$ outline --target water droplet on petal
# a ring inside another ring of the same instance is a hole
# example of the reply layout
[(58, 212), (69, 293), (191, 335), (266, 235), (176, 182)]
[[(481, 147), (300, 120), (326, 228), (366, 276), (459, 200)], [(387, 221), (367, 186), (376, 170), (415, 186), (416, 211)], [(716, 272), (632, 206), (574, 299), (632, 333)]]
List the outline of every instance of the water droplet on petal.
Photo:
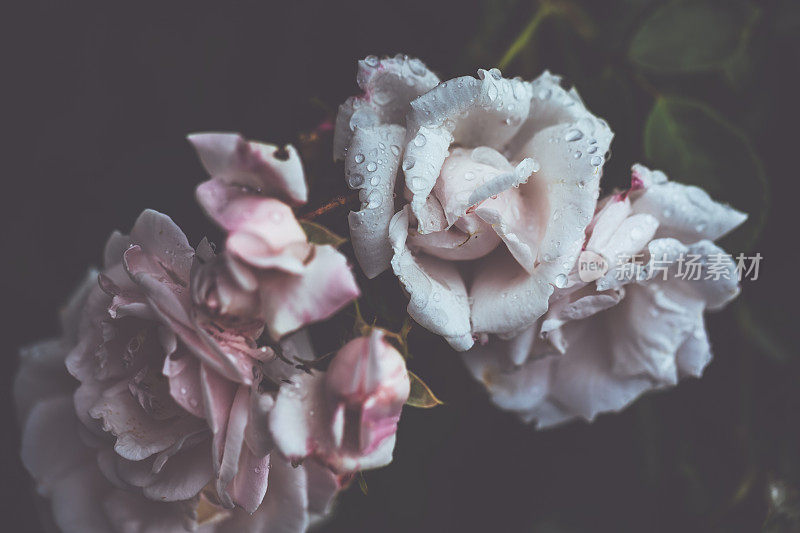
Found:
[(364, 182), (364, 178), (363, 175), (359, 174), (352, 174), (349, 179), (349, 184), (351, 188), (357, 188), (361, 186)]
[(359, 153), (354, 156), (354, 161), (358, 164), (362, 163), (365, 159), (365, 157), (363, 154)]

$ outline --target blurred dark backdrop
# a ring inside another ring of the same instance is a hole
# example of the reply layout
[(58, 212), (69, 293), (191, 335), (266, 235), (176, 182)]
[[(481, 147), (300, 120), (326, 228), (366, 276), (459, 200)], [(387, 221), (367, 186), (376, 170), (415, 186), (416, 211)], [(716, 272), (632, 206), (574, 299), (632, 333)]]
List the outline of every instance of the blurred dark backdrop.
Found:
[[(521, 45), (503, 73), (531, 78), (547, 68), (575, 84), (591, 111), (609, 121), (616, 134), (603, 182), (606, 190), (627, 182), (631, 163), (639, 161), (661, 168), (676, 180), (701, 184), (716, 196), (752, 213), (750, 223), (724, 241), (729, 251), (763, 254), (760, 279), (744, 283), (741, 299), (724, 311), (707, 317), (716, 358), (703, 378), (644, 398), (622, 413), (539, 433), (494, 408), (443, 341), (412, 329), (410, 365), (448, 405), (431, 410), (405, 410), (394, 464), (366, 475), (368, 496), (352, 486), (340, 499), (339, 512), (321, 531), (482, 531), (569, 532), (620, 531), (797, 531), (800, 439), (796, 261), (800, 37), (800, 12), (796, 0), (751, 2), (578, 1), (548, 3), (553, 13), (529, 25), (543, 4), (531, 0), (351, 2), (89, 2), (68, 2), (22, 1), (5, 7), (7, 117), (0, 233), (3, 253), (2, 388), (3, 436), (2, 531), (38, 531), (31, 485), (18, 460), (18, 436), (9, 399), (18, 346), (57, 333), (56, 311), (89, 265), (98, 263), (105, 238), (113, 228), (127, 230), (145, 206), (169, 213), (195, 243), (211, 229), (191, 196), (204, 174), (183, 136), (201, 130), (233, 130), (258, 140), (295, 143), (356, 89), (355, 62), (366, 55), (404, 53), (420, 57), (444, 79), (497, 65), (514, 41)], [(303, 147), (313, 190), (311, 208), (345, 191), (340, 167), (330, 163), (330, 137)], [(346, 235), (342, 211), (318, 220)], [(385, 276), (376, 282), (397, 287)]]

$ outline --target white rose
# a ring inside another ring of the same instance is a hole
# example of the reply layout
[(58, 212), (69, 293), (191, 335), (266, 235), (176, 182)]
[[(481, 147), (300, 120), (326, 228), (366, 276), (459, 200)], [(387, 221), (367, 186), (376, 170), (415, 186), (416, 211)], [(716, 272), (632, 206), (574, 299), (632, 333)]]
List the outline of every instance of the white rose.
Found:
[[(740, 292), (734, 260), (712, 242), (743, 223), (747, 215), (714, 201), (700, 188), (667, 181), (665, 174), (635, 165), (631, 190), (604, 198), (587, 231), (586, 249), (590, 259), (602, 258), (608, 270), (592, 283), (583, 282), (580, 270), (587, 267), (579, 260), (563, 287), (556, 290), (550, 299), (550, 309), (539, 321), (513, 340), (493, 340), (466, 353), (463, 358), (475, 378), (485, 384), (495, 405), (518, 414), (526, 422), (536, 421), (539, 428), (550, 426), (578, 417), (591, 420), (599, 413), (622, 410), (644, 391), (675, 385), (683, 376), (699, 377), (712, 357), (703, 318), (704, 311), (720, 309)], [(690, 271), (687, 265), (693, 256), (698, 256), (699, 271)], [(641, 265), (627, 260), (642, 253)]]
[[(554, 287), (565, 279), (580, 252), (586, 227), (594, 211), (605, 154), (613, 136), (607, 124), (587, 111), (575, 90), (562, 89), (559, 77), (546, 72), (532, 82), (503, 78), (498, 70), (478, 70), (478, 77), (464, 76), (441, 83), (419, 60), (400, 56), (380, 60), (372, 55), (359, 63), (358, 82), (365, 94), (348, 99), (339, 109), (334, 142), (335, 157), (345, 159), (345, 173), (349, 186), (360, 190), (362, 210), (350, 214), (351, 236), (356, 256), (367, 277), (375, 277), (390, 265), (410, 296), (408, 313), (424, 327), (446, 338), (457, 351), (471, 348), (474, 337), (492, 333), (508, 337), (528, 328), (545, 312)], [(404, 179), (395, 180), (401, 168)]]

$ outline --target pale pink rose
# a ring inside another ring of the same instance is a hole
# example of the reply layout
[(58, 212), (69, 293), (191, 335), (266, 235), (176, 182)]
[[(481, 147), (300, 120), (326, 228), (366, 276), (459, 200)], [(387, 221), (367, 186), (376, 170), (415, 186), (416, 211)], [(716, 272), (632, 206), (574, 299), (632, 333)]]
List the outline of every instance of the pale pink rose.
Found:
[(358, 296), (359, 292), (345, 257), (331, 246), (310, 244), (289, 205), (300, 205), (306, 201), (307, 193), (302, 165), (295, 149), (291, 145), (282, 150), (276, 146), (247, 141), (237, 134), (217, 133), (201, 133), (188, 136), (211, 178), (197, 188), (197, 199), (207, 213), (227, 234), (225, 252), (215, 259), (209, 247), (203, 246), (198, 257), (207, 264), (194, 275), (194, 297), (196, 302), (205, 304), (211, 312), (227, 316), (257, 317), (265, 322), (272, 337), (277, 339), (311, 322), (326, 319)]
[[(119, 359), (129, 340), (121, 336), (126, 329), (110, 323), (106, 331), (115, 335), (87, 342), (93, 313), (112, 299), (97, 291), (97, 272), (92, 272), (62, 313), (62, 337), (33, 345), (22, 351), (21, 366), (15, 380), (14, 393), (22, 429), (22, 461), (35, 479), (38, 494), (50, 501), (48, 520), (65, 533), (175, 533), (191, 531), (202, 533), (260, 533), (264, 531), (304, 532), (310, 523), (326, 513), (342, 479), (313, 459), (296, 468), (276, 453), (271, 454), (261, 472), (267, 477), (269, 489), (254, 515), (241, 508), (224, 509), (210, 490), (200, 485), (212, 477), (207, 445), (195, 434), (159, 453), (154, 452), (147, 460), (135, 461), (120, 456), (110, 440), (79, 421), (86, 385), (79, 385), (66, 371), (64, 362), (94, 345), (97, 363), (92, 370), (87, 362), (88, 382), (99, 388), (114, 376), (132, 375), (126, 364), (139, 365), (141, 356), (153, 348), (147, 341), (130, 355), (132, 364)], [(172, 437), (164, 426), (169, 421), (182, 428), (193, 427), (185, 421), (192, 415), (176, 413), (172, 418), (147, 420), (145, 415), (175, 413), (175, 401), (159, 386), (148, 389), (134, 379), (116, 378), (120, 385), (104, 392), (129, 392), (131, 401), (121, 395), (104, 394), (103, 405), (110, 400), (120, 409), (113, 427), (130, 429), (124, 453), (160, 446)], [(148, 323), (133, 300), (115, 309), (123, 314), (105, 319), (110, 322), (121, 320), (149, 328)], [(120, 424), (122, 412), (132, 417)], [(160, 444), (148, 438), (155, 431)], [(260, 479), (260, 475), (236, 480)]]
[(277, 448), (286, 456), (297, 462), (313, 457), (342, 474), (383, 466), (391, 462), (397, 427), (403, 405), (408, 398), (410, 385), (404, 359), (399, 352), (386, 341), (381, 329), (373, 329), (370, 335), (351, 340), (337, 352), (326, 371), (301, 375), (289, 383), (282, 385), (270, 417), (270, 425)]
[[(442, 82), (418, 60), (401, 56), (381, 59), (371, 56), (359, 62), (358, 83), (364, 94), (349, 99), (339, 108), (334, 139), (334, 157), (343, 158), (348, 186), (360, 190), (361, 210), (349, 215), (352, 243), (358, 260), (367, 277), (375, 277), (390, 266), (410, 295), (409, 314), (424, 327), (444, 337), (457, 351), (471, 348), (474, 338), (491, 333), (510, 337), (530, 327), (546, 310), (558, 276), (567, 275), (580, 252), (585, 229), (594, 211), (604, 158), (613, 134), (606, 123), (589, 112), (575, 91), (562, 89), (559, 78), (546, 72), (532, 82), (503, 78), (498, 70), (478, 70), (478, 77), (465, 76)], [(402, 168), (402, 180), (395, 180)]]
[[(546, 314), (525, 332), (510, 340), (492, 339), (464, 354), (465, 362), (475, 378), (485, 384), (495, 405), (517, 413), (526, 422), (536, 421), (538, 427), (547, 427), (577, 418), (592, 420), (598, 413), (621, 410), (644, 392), (674, 385), (683, 377), (699, 377), (712, 357), (703, 318), (704, 311), (720, 309), (740, 292), (734, 261), (712, 242), (740, 225), (747, 217), (729, 206), (715, 202), (699, 188), (668, 181), (665, 175), (636, 164), (630, 190), (604, 198), (587, 229), (584, 253), (550, 298), (550, 307)], [(700, 257), (700, 273), (685, 276), (686, 262), (693, 256)], [(598, 276), (587, 276), (585, 259), (597, 261), (605, 267)], [(641, 253), (641, 265), (630, 260), (636, 255)]]

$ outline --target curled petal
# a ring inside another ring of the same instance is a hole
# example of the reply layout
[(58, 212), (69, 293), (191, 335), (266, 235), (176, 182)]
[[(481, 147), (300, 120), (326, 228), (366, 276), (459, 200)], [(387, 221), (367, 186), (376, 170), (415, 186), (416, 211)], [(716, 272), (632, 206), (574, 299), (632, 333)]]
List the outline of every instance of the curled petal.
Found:
[[(561, 86), (561, 77), (546, 71), (529, 84), (531, 93), (530, 112), (517, 130), (515, 135), (509, 142), (506, 148), (509, 153), (518, 154), (521, 150), (536, 134), (545, 129), (560, 124), (573, 124), (582, 134), (586, 135), (585, 129), (592, 129), (599, 120), (587, 110), (575, 89), (567, 90)], [(582, 153), (591, 156), (597, 155), (602, 157), (605, 153), (599, 145), (596, 150), (590, 148), (589, 152)], [(601, 123), (604, 128), (609, 129), (605, 123)]]
[(359, 291), (345, 257), (330, 245), (314, 246), (315, 253), (302, 275), (297, 276), (289, 274), (267, 274), (260, 280), (260, 289), (265, 306), (267, 326), (272, 336), (277, 339), (309, 323), (328, 318), (359, 295)]
[(205, 416), (200, 373), (200, 363), (189, 354), (185, 353), (176, 358), (174, 353), (167, 357), (164, 363), (163, 374), (168, 378), (170, 395), (183, 409), (197, 417), (201, 418)]
[(529, 112), (531, 93), (530, 84), (518, 79), (504, 79), (498, 70), (494, 69), (490, 71), (479, 69), (477, 79), (471, 76), (464, 76), (444, 82), (413, 101), (410, 122), (412, 136), (417, 132), (416, 127), (443, 128), (453, 135), (454, 141), (461, 145), (470, 147), (487, 146), (497, 149), (503, 149), (507, 141), (512, 138)]
[(402, 356), (384, 340), (382, 331), (375, 329), (369, 337), (360, 337), (346, 344), (335, 356), (327, 372), (300, 376), (291, 383), (282, 386), (270, 417), (270, 427), (278, 447), (284, 455), (296, 461), (313, 456), (342, 474), (382, 466), (391, 461), (397, 424), (403, 405), (408, 397), (410, 385)]
[(227, 207), (234, 200), (245, 195), (255, 193), (260, 195), (277, 197), (290, 203), (301, 204), (307, 202), (307, 190), (302, 165), (298, 154), (294, 147), (289, 145), (282, 149), (277, 146), (255, 142), (249, 142), (237, 133), (198, 133), (189, 135), (188, 139), (196, 149), (204, 167), (212, 179), (199, 187), (197, 191), (198, 200), (211, 218), (226, 228)]
[(747, 219), (747, 215), (727, 205), (712, 200), (708, 194), (700, 188), (667, 181), (666, 176), (658, 171), (652, 171), (641, 165), (633, 165), (634, 178), (640, 180), (645, 184), (641, 191), (634, 193), (633, 212), (653, 215), (659, 222), (659, 230), (656, 237), (670, 237), (688, 243), (703, 239), (715, 240), (725, 235), (740, 225)]
[(250, 514), (254, 513), (261, 504), (268, 489), (268, 480), (270, 459), (269, 455), (263, 456), (257, 456), (248, 447), (243, 446), (239, 460), (238, 470), (229, 487), (232, 500)]
[(457, 228), (425, 234), (419, 234), (414, 230), (410, 230), (407, 242), (409, 246), (423, 251), (435, 257), (447, 260), (472, 260), (485, 256), (493, 250), (500, 244), (501, 240), (489, 224), (479, 224), (477, 229), (469, 233), (464, 232)]
[(408, 212), (404, 210), (394, 216), (390, 228), (390, 237), (394, 253), (392, 268), (410, 296), (408, 311), (412, 318), (431, 331), (443, 336), (455, 349), (463, 351), (473, 345), (470, 324), (470, 313), (465, 284), (461, 276), (454, 266), (436, 258), (423, 256), (415, 257), (406, 246), (408, 234)]
[(359, 61), (357, 79), (359, 86), (364, 92), (363, 96), (352, 97), (340, 106), (336, 121), (334, 136), (334, 159), (344, 158), (354, 132), (358, 128), (364, 129), (382, 124), (393, 124), (404, 125), (410, 102), (418, 96), (430, 90), (439, 83), (439, 79), (418, 59), (400, 55), (390, 58), (379, 59), (373, 55)]
[(388, 238), (389, 223), (394, 212), (394, 203), (393, 199), (396, 177), (399, 165), (405, 131), (402, 127), (394, 125), (386, 125), (368, 129), (356, 128), (345, 161), (345, 175), (350, 188), (360, 189), (361, 211), (351, 212), (348, 218), (354, 250), (357, 259), (368, 278), (373, 278), (389, 267), (392, 253)]

